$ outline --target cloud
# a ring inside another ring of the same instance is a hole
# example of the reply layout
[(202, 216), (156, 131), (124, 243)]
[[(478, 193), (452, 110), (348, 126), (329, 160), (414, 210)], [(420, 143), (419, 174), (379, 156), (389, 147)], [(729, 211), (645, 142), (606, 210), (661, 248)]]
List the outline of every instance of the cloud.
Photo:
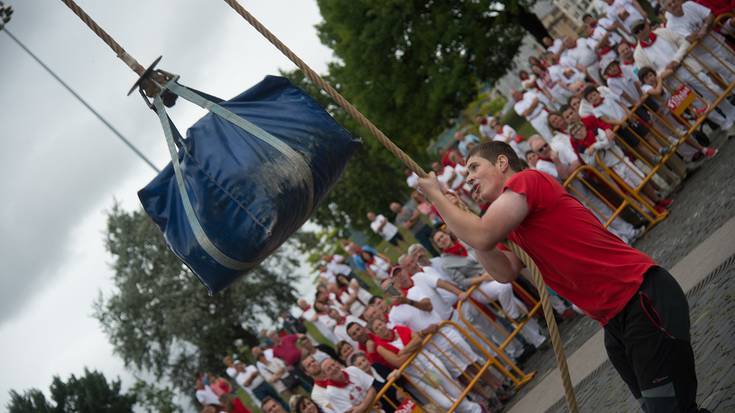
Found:
[[(92, 206), (109, 197), (112, 191), (130, 171), (147, 168), (97, 120), (8, 38), (0, 33), (0, 54), (13, 64), (6, 67), (0, 81), (0, 99), (3, 146), (0, 152), (0, 193), (4, 194), (0, 208), (0, 259), (4, 263), (0, 283), (0, 324), (16, 315), (32, 295), (52, 280), (68, 250), (69, 234), (90, 211)], [(290, 69), (294, 66), (223, 2), (182, 1), (174, 3), (160, 0), (136, 4), (121, 2), (80, 2), (87, 12), (145, 66), (160, 54), (165, 55), (161, 67), (182, 75), (182, 83), (225, 97), (233, 96), (279, 67)], [(35, 2), (20, 2), (8, 28), (138, 147), (162, 166), (167, 162), (158, 121), (137, 96), (125, 97), (136, 76), (60, 2), (51, 7)], [(318, 61), (317, 70), (324, 70), (329, 50), (317, 45), (313, 29), (309, 26), (310, 36), (304, 36), (304, 13), (288, 1), (290, 13), (281, 12), (286, 3), (260, 1), (250, 5), (252, 11), (308, 61)], [(189, 103), (181, 103), (172, 111), (182, 131), (203, 113)], [(316, 5), (301, 6), (313, 15)], [(101, 242), (101, 237), (88, 242)]]

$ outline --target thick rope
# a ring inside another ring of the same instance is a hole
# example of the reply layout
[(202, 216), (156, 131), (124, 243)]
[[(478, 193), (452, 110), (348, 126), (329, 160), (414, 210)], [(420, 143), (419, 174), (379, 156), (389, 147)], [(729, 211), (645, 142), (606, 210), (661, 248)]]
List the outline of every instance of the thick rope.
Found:
[(137, 60), (127, 53), (119, 43), (118, 43), (103, 29), (79, 6), (72, 0), (61, 0), (102, 40), (115, 52), (118, 57), (136, 73), (141, 77), (145, 71), (145, 68), (137, 62)]
[(270, 42), (297, 66), (309, 79), (323, 90), (331, 97), (352, 117), (362, 126), (369, 130), (371, 134), (393, 154), (397, 157), (411, 170), (421, 177), (426, 176), (426, 171), (396, 145), (379, 129), (336, 90), (324, 80), (253, 16), (246, 10), (235, 0), (223, 0), (229, 5)]
[(541, 274), (538, 268), (531, 257), (521, 248), (513, 242), (508, 241), (508, 245), (513, 252), (525, 265), (530, 270), (534, 284), (538, 290), (543, 311), (548, 327), (550, 337), (561, 376), (567, 404), (571, 413), (578, 413), (578, 408), (571, 379), (569, 374), (568, 367), (557, 325), (549, 299), (549, 295)]
[[(373, 136), (410, 169), (421, 177), (426, 176), (426, 172), (411, 158), (397, 146), (365, 116), (330, 85), (325, 81), (252, 15), (235, 0), (223, 0), (229, 5), (299, 68), (309, 79), (323, 90), (331, 97), (361, 125), (369, 130)], [(572, 413), (579, 413), (561, 341), (546, 287), (538, 268), (530, 257), (519, 247), (513, 243), (509, 243), (511, 248), (514, 252), (532, 272), (534, 282), (539, 292), (553, 347), (561, 374), (567, 403)]]

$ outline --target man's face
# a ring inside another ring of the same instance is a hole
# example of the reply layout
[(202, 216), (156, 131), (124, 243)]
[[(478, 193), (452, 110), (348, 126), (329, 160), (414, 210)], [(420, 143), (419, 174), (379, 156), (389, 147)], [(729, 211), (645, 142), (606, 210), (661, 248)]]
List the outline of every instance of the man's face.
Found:
[(610, 63), (606, 70), (606, 74), (609, 76), (615, 76), (621, 73), (620, 66), (616, 63)]
[(585, 98), (589, 103), (593, 105), (597, 105), (601, 103), (603, 99), (599, 92), (597, 91), (591, 91)]
[(393, 276), (392, 275), (393, 284), (399, 288), (409, 288), (411, 283), (410, 277), (408, 271), (403, 268), (394, 271)]
[(339, 355), (342, 360), (347, 360), (350, 355), (354, 352), (354, 347), (353, 349), (352, 345), (347, 344), (340, 347), (340, 353)]
[(451, 237), (443, 231), (439, 231), (435, 233), (433, 238), (438, 247), (442, 249), (448, 248), (452, 244)]
[(369, 322), (371, 320), (377, 318), (381, 318), (383, 317), (383, 313), (379, 306), (373, 305), (372, 305), (367, 307), (363, 313), (363, 318), (364, 316), (365, 320)]
[(528, 164), (532, 167), (536, 167), (537, 161), (538, 163), (539, 158), (538, 154), (532, 151), (529, 151), (526, 156)]
[(308, 338), (304, 338), (304, 339), (298, 341), (298, 346), (306, 353), (304, 354), (309, 354), (313, 353), (315, 349), (313, 345), (309, 339)]
[(579, 120), (579, 116), (577, 111), (576, 111), (570, 106), (569, 108), (565, 109), (562, 113), (562, 115), (566, 124), (570, 124), (578, 121)]
[(663, 0), (662, 4), (665, 10), (671, 12), (671, 13), (680, 14), (680, 11), (684, 11), (682, 9), (682, 4), (681, 0)]
[(303, 359), (302, 364), (304, 370), (308, 375), (312, 377), (318, 377), (321, 373), (321, 367), (319, 363), (315, 359), (313, 356), (308, 356)]
[(639, 41), (647, 41), (650, 35), (650, 28), (647, 22), (646, 21), (643, 25), (643, 26), (635, 28), (638, 30), (634, 33), (634, 34)]
[(365, 343), (368, 338), (367, 332), (361, 325), (357, 324), (352, 324), (348, 330), (348, 335), (355, 341), (359, 343)]
[(342, 318), (341, 317), (338, 311), (334, 308), (330, 307), (327, 312), (328, 316), (336, 321), (338, 321)]
[(586, 137), (587, 131), (585, 127), (581, 126), (573, 131), (572, 136), (575, 139), (580, 140), (584, 140)]
[(390, 331), (387, 326), (384, 320), (374, 320), (370, 325), (373, 332), (378, 335), (384, 337), (389, 335)]
[(279, 403), (272, 399), (266, 402), (263, 406), (263, 412), (266, 413), (287, 413)]
[(633, 59), (633, 50), (627, 42), (621, 42), (618, 47), (618, 52), (620, 55), (622, 59), (629, 61)]
[(553, 39), (551, 39), (551, 38), (547, 36), (543, 38), (542, 41), (545, 47), (551, 47), (553, 44)]
[(581, 98), (578, 96), (574, 96), (570, 99), (569, 104), (578, 114), (580, 106), (581, 102)]
[(541, 139), (534, 139), (530, 145), (532, 150), (541, 157), (549, 158), (550, 153), (550, 147), (547, 142)]
[(334, 360), (330, 358), (328, 358), (322, 361), (322, 370), (327, 377), (333, 380), (343, 381), (343, 377), (342, 370), (341, 366)]
[(375, 213), (371, 212), (368, 212), (367, 215), (368, 220), (372, 222), (373, 221), (374, 221), (376, 217)]
[(548, 117), (548, 121), (551, 127), (556, 130), (564, 130), (566, 127), (566, 123), (563, 117), (556, 114), (550, 114)]
[(356, 356), (356, 358), (354, 361), (354, 365), (363, 371), (367, 373), (371, 373), (371, 366), (368, 360), (364, 355), (359, 355), (361, 356)]
[(494, 165), (488, 160), (479, 156), (473, 156), (468, 159), (467, 164), (467, 168), (468, 172), (467, 181), (473, 188), (473, 194), (477, 194), (477, 198), (487, 203), (493, 203), (501, 194), (504, 181), (504, 173), (508, 166), (506, 157), (501, 155), (497, 159)]

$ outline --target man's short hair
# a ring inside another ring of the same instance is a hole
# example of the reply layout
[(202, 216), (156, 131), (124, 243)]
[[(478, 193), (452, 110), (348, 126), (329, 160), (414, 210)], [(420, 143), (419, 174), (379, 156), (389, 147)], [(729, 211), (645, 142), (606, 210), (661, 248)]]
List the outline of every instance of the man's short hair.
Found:
[(645, 66), (639, 69), (637, 74), (640, 81), (642, 83), (646, 76), (647, 76), (652, 73), (656, 75), (656, 71), (651, 67), (649, 66)]
[(492, 164), (495, 165), (498, 156), (503, 155), (508, 159), (509, 165), (513, 171), (518, 172), (526, 168), (525, 166), (511, 146), (504, 142), (498, 141), (488, 141), (480, 144), (472, 148), (467, 155), (467, 159), (473, 156), (478, 156), (487, 160)]
[(566, 111), (570, 109), (574, 110), (573, 109), (569, 103), (564, 103), (559, 109), (559, 113), (563, 114)]
[(348, 323), (346, 327), (346, 331), (350, 332), (349, 331), (352, 327), (352, 326), (356, 325), (361, 326), (358, 322), (354, 321), (352, 321)]
[(409, 255), (413, 255), (417, 250), (425, 250), (425, 248), (420, 244), (416, 243), (409, 246), (407, 252)]
[(594, 85), (589, 85), (584, 88), (582, 95), (585, 99), (592, 93), (595, 92), (600, 92), (596, 89), (598, 88)]
[(382, 299), (382, 297), (375, 295), (374, 295), (369, 299), (368, 304), (370, 305), (374, 305), (377, 300)]
[(260, 405), (260, 409), (263, 411), (265, 411), (265, 407), (267, 403), (272, 402), (278, 403), (273, 397), (269, 396), (265, 396), (262, 400)]

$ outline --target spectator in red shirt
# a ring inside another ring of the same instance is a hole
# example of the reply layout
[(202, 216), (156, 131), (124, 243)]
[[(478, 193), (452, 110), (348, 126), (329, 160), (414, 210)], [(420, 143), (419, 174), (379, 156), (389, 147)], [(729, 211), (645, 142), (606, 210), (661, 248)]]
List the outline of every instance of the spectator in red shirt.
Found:
[(687, 298), (675, 279), (645, 254), (627, 245), (604, 228), (595, 217), (554, 179), (538, 171), (526, 169), (511, 147), (501, 142), (488, 142), (473, 148), (468, 155), (467, 165), (469, 181), (477, 195), (491, 204), (486, 213), (479, 217), (456, 206), (443, 193), (434, 174), (419, 180), (419, 187), (440, 212), (451, 231), (476, 251), (476, 257), (487, 271), (501, 282), (510, 282), (518, 276), (524, 264), (514, 255), (496, 249), (497, 243), (505, 239), (515, 242), (533, 258), (549, 287), (579, 307), (592, 318), (604, 326), (606, 350), (613, 365), (647, 412), (697, 412), (696, 394), (697, 384), (692, 346)]
[(295, 334), (280, 336), (274, 331), (268, 331), (268, 337), (272, 342), (272, 348), (274, 357), (281, 359), (286, 365), (290, 373), (294, 374), (302, 388), (308, 392), (312, 390), (313, 381), (305, 375), (299, 365), (301, 358), (301, 351), (297, 345), (297, 341), (301, 335)]

